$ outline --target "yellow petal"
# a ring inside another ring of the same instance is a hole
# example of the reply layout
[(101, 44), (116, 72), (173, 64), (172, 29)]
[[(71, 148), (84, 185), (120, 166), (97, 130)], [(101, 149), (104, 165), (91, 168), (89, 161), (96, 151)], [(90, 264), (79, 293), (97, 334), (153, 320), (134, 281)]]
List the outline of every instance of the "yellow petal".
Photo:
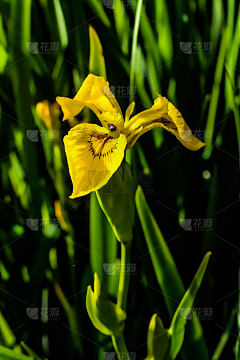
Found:
[(116, 109), (114, 110), (116, 111), (108, 112), (103, 112), (103, 113), (99, 115), (99, 118), (103, 127), (107, 129), (109, 132), (109, 136), (111, 136), (114, 138), (120, 137), (119, 136), (121, 131), (123, 130), (124, 126), (124, 121), (122, 115), (118, 113)]
[(90, 44), (89, 65), (89, 71), (98, 75), (100, 75), (106, 78), (106, 72), (105, 61), (104, 57), (103, 50), (100, 40), (97, 33), (93, 27), (89, 24), (89, 40)]
[(39, 117), (43, 120), (49, 130), (55, 129), (54, 130), (61, 128), (61, 124), (59, 119), (60, 113), (60, 109), (59, 105), (55, 102), (56, 103), (51, 103), (47, 100), (44, 100), (36, 104), (36, 111)]
[(125, 123), (127, 123), (129, 121), (130, 117), (131, 116), (135, 106), (135, 102), (132, 102), (128, 107), (125, 114)]
[(110, 112), (116, 109), (122, 115), (121, 109), (113, 93), (110, 91), (109, 84), (103, 77), (99, 77), (92, 74), (89, 74), (83, 83), (80, 89), (74, 99), (86, 103), (88, 107), (91, 103), (101, 112)]
[(159, 95), (157, 99), (154, 101), (154, 105), (149, 109), (142, 112), (134, 116), (131, 120), (126, 123), (125, 128), (123, 132), (126, 136), (128, 141), (127, 148), (131, 148), (134, 145), (138, 138), (146, 132), (156, 127), (162, 126), (161, 121), (163, 115), (167, 113), (167, 99)]
[[(164, 127), (166, 129), (173, 133), (182, 144), (189, 149), (194, 151), (199, 149), (204, 146), (206, 145), (198, 139), (192, 135), (192, 132), (184, 120), (181, 113), (179, 111), (172, 103), (168, 101), (168, 117), (166, 117)], [(170, 123), (167, 121), (170, 120)], [(173, 125), (174, 122), (175, 128)]]
[(108, 131), (105, 129), (93, 124), (79, 124), (70, 130), (68, 134), (64, 139), (65, 149), (68, 162), (70, 175), (73, 183), (73, 192), (70, 198), (74, 198), (85, 195), (92, 191), (96, 191), (106, 184), (110, 178), (120, 165), (123, 159), (127, 141), (125, 135), (121, 134), (119, 138), (113, 138), (108, 136)]
[(79, 114), (85, 106), (85, 104), (75, 100), (69, 98), (63, 97), (57, 97), (56, 100), (61, 107), (64, 114), (63, 121), (66, 120), (71, 119), (75, 116)]
[(184, 120), (181, 113), (177, 110), (175, 106), (164, 97), (159, 95), (151, 109), (142, 112), (135, 116), (127, 123), (123, 132), (126, 136), (128, 141), (127, 148), (130, 148), (134, 145), (138, 138), (146, 132), (154, 128), (158, 127), (162, 127), (164, 128), (176, 136), (179, 141), (186, 147), (191, 150), (197, 150), (206, 145), (192, 135), (192, 133), (190, 129)]

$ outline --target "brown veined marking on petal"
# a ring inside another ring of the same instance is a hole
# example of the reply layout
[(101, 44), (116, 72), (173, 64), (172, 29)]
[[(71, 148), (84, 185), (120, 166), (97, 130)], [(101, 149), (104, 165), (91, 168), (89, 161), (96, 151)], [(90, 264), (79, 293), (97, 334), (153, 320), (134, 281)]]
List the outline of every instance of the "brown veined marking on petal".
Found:
[[(175, 124), (171, 121), (166, 118), (167, 114), (164, 117), (164, 115), (159, 119), (155, 119), (148, 122), (144, 123), (144, 127), (151, 125), (155, 123), (161, 123), (165, 126), (169, 126), (167, 125), (171, 124), (170, 128), (174, 130), (177, 130), (177, 128)], [(130, 144), (135, 142), (135, 139), (138, 138), (139, 134), (136, 134), (131, 140)], [(141, 125), (135, 129), (134, 128), (134, 132), (141, 128), (143, 126)], [(131, 134), (131, 131), (127, 136), (128, 138)]]
[[(90, 135), (90, 139), (88, 141), (90, 145), (89, 152), (90, 150), (95, 159), (95, 157), (99, 156), (99, 158), (102, 156), (107, 156), (110, 152), (112, 153), (114, 149), (116, 149), (117, 142), (118, 138), (114, 139), (111, 137), (109, 137), (106, 135), (99, 134), (98, 132), (95, 132)], [(97, 153), (95, 148), (94, 150), (94, 143), (93, 138), (97, 138), (94, 140), (100, 140), (104, 142), (101, 145), (99, 153), (98, 151)], [(109, 142), (107, 141), (111, 141), (113, 147), (104, 153), (103, 151), (104, 149), (104, 146)], [(113, 143), (114, 141), (115, 145), (113, 145)]]

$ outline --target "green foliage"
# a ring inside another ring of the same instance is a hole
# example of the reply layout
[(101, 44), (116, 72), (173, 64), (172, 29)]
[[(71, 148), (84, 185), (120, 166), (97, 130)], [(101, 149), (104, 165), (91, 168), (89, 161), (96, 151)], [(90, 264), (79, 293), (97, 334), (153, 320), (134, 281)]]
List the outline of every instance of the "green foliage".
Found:
[(27, 356), (20, 353), (16, 353), (15, 351), (8, 349), (4, 347), (0, 346), (0, 355), (2, 360), (34, 360), (34, 358), (32, 357)]
[[(240, 41), (239, 29), (240, 11), (239, 2), (230, 0), (194, 1), (165, 0), (139, 1), (116, 1), (111, 7), (111, 1), (87, 0), (22, 1), (6, 0), (0, 2), (0, 182), (0, 252), (0, 359), (32, 359), (35, 355), (40, 358), (69, 359), (103, 359), (104, 352), (113, 352), (111, 339), (95, 330), (87, 314), (85, 303), (87, 289), (96, 271), (110, 295), (110, 299), (115, 305), (119, 280), (119, 262), (120, 246), (97, 201), (96, 194), (73, 200), (68, 199), (73, 191), (62, 140), (73, 125), (86, 121), (97, 122), (97, 118), (86, 109), (72, 121), (61, 123), (62, 114), (58, 115), (53, 129), (54, 139), (44, 136), (50, 132), (47, 122), (42, 120), (36, 110), (36, 104), (46, 99), (52, 104), (57, 96), (67, 96), (73, 98), (89, 72), (106, 76), (124, 113), (129, 104), (129, 87), (138, 112), (151, 107), (159, 92), (176, 105), (195, 135), (207, 143), (205, 149), (193, 153), (184, 148), (166, 131), (157, 129), (142, 136), (134, 148), (125, 154), (132, 167), (134, 181), (144, 190), (137, 189), (136, 201), (139, 218), (135, 217), (131, 262), (136, 271), (130, 279), (124, 335), (129, 352), (136, 352), (136, 359), (146, 358), (148, 321), (156, 312), (168, 328), (203, 255), (209, 250), (213, 253), (209, 269), (193, 304), (200, 309), (213, 309), (212, 317), (195, 319), (187, 323), (183, 346), (175, 359), (198, 359), (239, 358), (239, 307), (238, 303), (239, 239), (239, 169), (240, 135), (239, 113), (240, 97), (239, 53)], [(175, 343), (174, 357), (181, 347), (183, 328)], [(184, 52), (183, 42), (192, 43), (192, 54)], [(33, 319), (28, 309), (38, 309), (38, 319)], [(212, 49), (206, 52), (199, 45), (210, 42)], [(40, 313), (42, 308), (49, 308), (49, 316), (44, 318)], [(50, 312), (59, 309), (59, 315), (51, 319)], [(190, 220), (191, 229), (185, 227), (184, 219)], [(133, 198), (135, 190), (131, 188), (128, 195)], [(203, 228), (204, 219), (212, 225)], [(113, 340), (121, 343), (122, 338)], [(21, 348), (21, 341), (27, 344)]]

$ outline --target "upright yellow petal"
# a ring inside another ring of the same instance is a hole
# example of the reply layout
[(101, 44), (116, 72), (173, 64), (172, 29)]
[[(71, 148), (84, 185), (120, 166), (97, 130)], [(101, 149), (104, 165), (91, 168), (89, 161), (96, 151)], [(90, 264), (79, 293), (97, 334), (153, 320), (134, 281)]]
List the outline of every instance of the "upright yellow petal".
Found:
[(92, 74), (89, 74), (83, 83), (80, 89), (76, 95), (74, 99), (83, 102), (87, 104), (92, 104), (101, 112), (110, 112), (116, 109), (122, 115), (121, 109), (114, 95), (110, 90), (108, 81), (105, 81), (104, 77), (99, 77)]
[(57, 97), (56, 100), (62, 108), (64, 115), (63, 120), (73, 119), (72, 118), (80, 113), (85, 106), (89, 108), (98, 116), (104, 112), (118, 112), (122, 117), (122, 112), (120, 107), (113, 93), (110, 91), (109, 84), (103, 77), (99, 77), (92, 74), (89, 74), (83, 83), (76, 96), (72, 99), (64, 97)]
[(132, 114), (135, 106), (135, 102), (132, 102), (128, 107), (125, 114), (125, 123), (127, 123), (129, 121), (130, 117)]
[(70, 198), (74, 198), (85, 195), (91, 192), (99, 189), (107, 183), (110, 178), (120, 165), (123, 159), (127, 141), (125, 135), (121, 134), (118, 138), (113, 138), (108, 135), (108, 131), (105, 129), (93, 124), (79, 124), (70, 130), (68, 134), (64, 139), (65, 149), (69, 167), (70, 174), (73, 184), (73, 192)]

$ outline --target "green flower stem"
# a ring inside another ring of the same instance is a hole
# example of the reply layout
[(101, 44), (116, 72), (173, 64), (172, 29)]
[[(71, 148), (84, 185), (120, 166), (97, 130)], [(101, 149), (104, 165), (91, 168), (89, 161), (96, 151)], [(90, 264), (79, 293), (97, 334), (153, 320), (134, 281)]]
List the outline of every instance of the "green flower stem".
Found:
[(129, 360), (130, 360), (128, 352), (126, 346), (125, 341), (122, 334), (121, 334), (117, 336), (112, 336), (112, 340), (114, 348), (117, 354), (117, 358), (120, 359), (123, 357), (123, 353), (125, 355), (124, 359)]
[(125, 312), (126, 308), (127, 298), (129, 284), (130, 272), (126, 272), (125, 269), (126, 269), (126, 265), (130, 263), (131, 251), (131, 243), (125, 244), (121, 243), (121, 268), (119, 282), (118, 296), (117, 301), (117, 305), (123, 309)]

